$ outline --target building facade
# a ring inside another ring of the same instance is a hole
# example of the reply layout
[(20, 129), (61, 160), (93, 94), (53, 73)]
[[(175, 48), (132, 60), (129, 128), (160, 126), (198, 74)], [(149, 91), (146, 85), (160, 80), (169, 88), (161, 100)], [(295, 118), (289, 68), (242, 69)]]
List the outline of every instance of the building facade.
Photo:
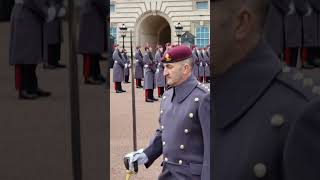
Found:
[[(130, 46), (130, 31), (132, 31), (133, 46), (139, 45), (143, 46), (147, 43), (154, 47), (158, 44), (162, 44), (163, 45), (168, 42), (175, 44), (178, 44), (178, 38), (176, 34), (175, 27), (179, 22), (183, 27), (183, 33), (190, 34), (194, 36), (192, 43), (188, 43), (182, 39), (182, 43), (189, 44), (194, 44), (200, 47), (204, 47), (210, 43), (210, 1), (206, 0), (110, 0), (110, 30), (111, 38), (114, 38), (114, 43), (118, 43), (121, 47), (124, 43), (125, 48)], [(123, 23), (128, 29), (123, 41), (119, 28)]]

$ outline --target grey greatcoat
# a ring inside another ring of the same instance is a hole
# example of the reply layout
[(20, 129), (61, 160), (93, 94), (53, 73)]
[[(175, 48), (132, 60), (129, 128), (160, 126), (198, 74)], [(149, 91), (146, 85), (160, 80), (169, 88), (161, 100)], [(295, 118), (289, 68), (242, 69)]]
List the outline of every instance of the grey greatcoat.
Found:
[[(48, 44), (55, 44), (62, 43), (63, 39), (62, 22), (62, 18), (64, 17), (56, 17), (53, 21), (45, 23), (44, 29)], [(63, 4), (63, 0), (50, 0), (55, 3), (54, 4), (54, 5), (57, 11), (57, 13), (63, 8), (65, 8)]]
[(135, 56), (136, 61), (135, 66), (135, 78), (138, 79), (143, 79), (144, 77), (143, 68), (144, 64), (143, 60), (143, 56), (140, 49), (136, 51)]
[(203, 54), (202, 51), (199, 51), (198, 56), (200, 64), (199, 65), (199, 76), (200, 76), (204, 77), (205, 73), (205, 59)]
[[(213, 150), (213, 171), (211, 179), (216, 180), (302, 180), (310, 179), (315, 180), (320, 179), (319, 170), (318, 166), (320, 161), (320, 148), (319, 144), (320, 132), (320, 118), (319, 103), (312, 103), (314, 100), (319, 99), (320, 92), (317, 85), (313, 83), (311, 79), (294, 69), (281, 64), (279, 60), (265, 42), (261, 43), (245, 57), (243, 61), (229, 69), (224, 75), (215, 80), (215, 117), (211, 130), (212, 134)], [(236, 91), (232, 87), (237, 87)]]
[(43, 33), (43, 26), (48, 16), (48, 11), (47, 0), (24, 0), (23, 3), (16, 3), (13, 8), (11, 18), (11, 32), (10, 39), (9, 60), (9, 64), (13, 65), (16, 64), (39, 64), (44, 62), (43, 54), (46, 54), (46, 52), (43, 48), (42, 44), (45, 43), (42, 35)]
[(161, 63), (162, 55), (160, 51), (161, 50), (158, 50), (155, 55), (155, 62), (157, 65), (156, 73), (155, 74), (156, 82), (156, 86), (159, 87), (165, 87), (165, 78), (163, 74), (164, 72), (164, 66), (162, 62)]
[(302, 36), (303, 38), (302, 29), (302, 18), (306, 13), (307, 12), (306, 5), (304, 1), (305, 0), (294, 0), (290, 1), (288, 0), (287, 7), (293, 7), (294, 11), (291, 12), (293, 13), (288, 13), (285, 18), (285, 44), (287, 48), (297, 48), (302, 47)]
[(114, 51), (113, 56), (113, 58), (112, 56), (114, 62), (113, 69), (113, 82), (122, 82), (124, 79), (124, 71), (125, 63), (119, 50), (118, 49)]
[(81, 9), (80, 16), (79, 39), (78, 49), (79, 53), (84, 54), (100, 54), (105, 52), (107, 43), (106, 38), (106, 26), (107, 8), (108, 2), (104, 0), (85, 0)]
[(198, 80), (199, 77), (199, 67), (200, 63), (197, 51), (196, 50), (195, 48), (192, 52), (192, 56), (194, 64), (193, 69), (193, 73)]
[(209, 77), (210, 75), (210, 58), (208, 53), (206, 49), (205, 53), (203, 53), (204, 58), (205, 70), (205, 77)]
[(266, 28), (265, 32), (266, 32), (265, 36), (267, 41), (271, 47), (275, 52), (278, 56), (284, 52), (285, 43), (284, 45), (285, 39), (285, 32), (284, 19), (289, 10), (289, 8), (286, 2), (288, 0), (271, 0), (270, 6), (267, 18), (266, 24)]
[(187, 80), (180, 85), (167, 90), (163, 95), (160, 107), (160, 115), (159, 120), (160, 124), (149, 146), (144, 151), (148, 158), (148, 162), (145, 164), (148, 168), (162, 153), (163, 157), (163, 170), (159, 177), (159, 180), (210, 180), (210, 107), (210, 97), (209, 88), (198, 82), (196, 78), (192, 74)]
[(314, 13), (318, 14), (317, 15), (317, 47), (320, 47), (320, 1), (318, 0), (309, 0), (309, 2), (314, 11)]
[(154, 89), (155, 87), (155, 73), (156, 69), (151, 52), (146, 51), (143, 57), (143, 61), (145, 65), (144, 66), (144, 89)]
[(130, 62), (130, 61), (126, 53), (122, 53), (122, 58), (124, 61), (125, 65), (124, 72), (124, 76), (129, 76), (130, 72), (130, 66), (129, 68)]
[(303, 46), (306, 47), (317, 47), (318, 43), (317, 38), (318, 31), (317, 26), (318, 26), (317, 21), (318, 23), (317, 14), (313, 9), (313, 8), (310, 3), (306, 0), (305, 3), (308, 9), (312, 9), (311, 14), (307, 14), (303, 16)]

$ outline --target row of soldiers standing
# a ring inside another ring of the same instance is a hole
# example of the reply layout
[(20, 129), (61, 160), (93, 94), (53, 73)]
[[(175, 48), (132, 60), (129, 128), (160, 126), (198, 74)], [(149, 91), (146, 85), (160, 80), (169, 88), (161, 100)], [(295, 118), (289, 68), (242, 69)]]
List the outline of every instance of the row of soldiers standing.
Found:
[(297, 63), (301, 63), (303, 68), (311, 68), (320, 66), (320, 0), (271, 0), (271, 5), (270, 7), (266, 25), (266, 39), (279, 57), (285, 61), (288, 65), (293, 67), (297, 66)]
[[(154, 89), (157, 88), (158, 92), (158, 97), (161, 98), (164, 92), (167, 87), (166, 82), (164, 71), (164, 65), (161, 61), (166, 53), (169, 49), (176, 46), (169, 43), (165, 43), (165, 49), (160, 45), (156, 45), (156, 51), (155, 55), (153, 55), (151, 46), (147, 44), (144, 48), (144, 55), (141, 50), (141, 46), (137, 46), (134, 57), (135, 59), (135, 71), (134, 75), (136, 80), (135, 84), (137, 88), (144, 88), (145, 92), (145, 102), (151, 102), (158, 101), (158, 99), (154, 97)], [(125, 49), (119, 50), (119, 45), (114, 45), (114, 50), (112, 58), (114, 62), (113, 69), (113, 78), (114, 86), (116, 93), (126, 92), (122, 87), (121, 82), (129, 83), (128, 79), (130, 74), (129, 70), (131, 66), (130, 61), (128, 58), (127, 53)], [(199, 48), (193, 44), (192, 49), (192, 57), (194, 62), (193, 73), (197, 78), (199, 82), (210, 83), (210, 49), (209, 45), (205, 48)], [(144, 83), (142, 87), (142, 79)]]
[(12, 11), (11, 18), (11, 30), (9, 56), (9, 64), (15, 66), (15, 85), (18, 92), (18, 97), (21, 99), (34, 99), (38, 97), (46, 97), (52, 94), (39, 88), (36, 70), (38, 64), (46, 64), (45, 68), (61, 68), (66, 67), (59, 63), (60, 57), (60, 51), (62, 39), (62, 19), (66, 14), (66, 10), (63, 4), (63, 0), (15, 0), (15, 4)]
[[(11, 30), (9, 60), (9, 64), (15, 66), (15, 83), (19, 99), (35, 99), (39, 97), (46, 97), (51, 95), (51, 92), (45, 91), (39, 88), (38, 83), (38, 79), (36, 71), (38, 64), (43, 64), (46, 69), (64, 68), (66, 66), (59, 62), (61, 54), (61, 44), (63, 40), (62, 20), (66, 15), (66, 8), (64, 5), (64, 0), (15, 0), (15, 4), (11, 16)], [(81, 5), (79, 29), (78, 53), (83, 56), (83, 70), (84, 80), (86, 84), (101, 84), (105, 82), (105, 78), (101, 74), (99, 62), (101, 58), (101, 54), (106, 52), (107, 43), (106, 36), (106, 19), (108, 11), (106, 7), (108, 2), (101, 0), (85, 0)]]

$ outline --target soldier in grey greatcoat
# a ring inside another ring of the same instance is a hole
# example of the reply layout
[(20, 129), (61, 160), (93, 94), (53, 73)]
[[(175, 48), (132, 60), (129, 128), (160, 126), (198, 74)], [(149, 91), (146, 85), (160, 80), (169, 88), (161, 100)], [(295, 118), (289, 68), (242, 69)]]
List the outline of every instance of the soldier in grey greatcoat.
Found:
[(205, 69), (206, 65), (205, 60), (203, 53), (203, 49), (201, 48), (197, 48), (197, 50), (199, 61), (199, 80), (201, 83), (204, 82), (205, 78)]
[(131, 66), (129, 58), (128, 58), (126, 49), (123, 49), (122, 52), (122, 57), (124, 61), (125, 65), (124, 70), (124, 83), (131, 83), (129, 82), (130, 68)]
[(155, 62), (157, 65), (157, 67), (155, 75), (156, 80), (156, 84), (158, 91), (158, 95), (159, 99), (163, 95), (165, 87), (165, 78), (163, 74), (164, 68), (163, 63), (161, 61), (163, 54), (163, 48), (160, 44), (157, 49), (157, 51), (155, 55)]
[(42, 43), (46, 43), (43, 37), (43, 27), (45, 22), (50, 22), (55, 18), (57, 10), (52, 6), (48, 6), (49, 2), (48, 0), (16, 0), (11, 17), (11, 34), (10, 41), (9, 64), (15, 66), (15, 72), (16, 88), (19, 93), (19, 98), (26, 99), (34, 99), (40, 96), (50, 96), (51, 93), (41, 90), (38, 86), (36, 71), (37, 64), (44, 63), (45, 59), (43, 55), (46, 53)]
[(61, 44), (63, 41), (63, 33), (62, 22), (62, 18), (64, 18), (66, 14), (66, 10), (63, 3), (63, 0), (51, 0), (51, 4), (57, 9), (57, 15), (55, 19), (53, 21), (45, 23), (44, 30), (44, 35), (47, 41), (47, 48), (47, 52), (46, 56), (47, 60), (47, 64), (44, 64), (44, 68), (50, 69), (61, 68), (65, 68), (65, 65), (59, 63), (61, 55)]
[(86, 84), (101, 84), (105, 82), (105, 78), (101, 75), (100, 64), (99, 62), (101, 58), (102, 53), (106, 52), (106, 43), (107, 45), (106, 36), (106, 19), (108, 10), (107, 9), (108, 2), (103, 0), (85, 0), (81, 8), (80, 15), (79, 36), (78, 49), (79, 53), (83, 55), (83, 71), (84, 79)]
[(144, 67), (143, 56), (140, 49), (141, 47), (142, 46), (137, 46), (136, 48), (135, 57), (136, 61), (135, 62), (135, 71), (136, 87), (139, 88), (143, 88), (142, 84), (141, 83), (141, 82), (144, 77), (143, 69)]
[(316, 53), (315, 57), (316, 55), (316, 60), (314, 60), (314, 62), (316, 65), (320, 64), (319, 61), (320, 63), (320, 1), (318, 0), (309, 0), (309, 2), (314, 11), (317, 15), (317, 24), (316, 22), (317, 26), (317, 49)]
[(193, 73), (198, 80), (199, 80), (199, 66), (200, 64), (197, 49), (196, 47), (198, 46), (194, 45), (192, 47), (192, 55), (194, 63), (193, 69)]
[(118, 47), (118, 45), (116, 45), (113, 54), (112, 58), (114, 62), (113, 69), (113, 78), (114, 86), (116, 93), (119, 93), (126, 92), (126, 91), (122, 89), (122, 85), (121, 83), (124, 79), (124, 73), (125, 61), (122, 57), (122, 55)]
[(134, 168), (134, 163), (140, 165), (144, 164), (147, 168), (151, 166), (156, 159), (163, 155), (163, 168), (158, 180), (211, 180), (210, 175), (210, 93), (210, 89), (203, 84), (199, 83), (193, 74), (192, 65), (193, 67), (192, 53), (191, 48), (184, 46), (178, 46), (171, 49), (164, 55), (163, 62), (165, 67), (164, 72), (168, 84), (171, 88), (164, 93), (161, 102), (159, 120), (159, 127), (156, 132), (150, 143), (146, 148), (128, 154), (124, 157), (128, 160), (129, 171)]
[(151, 47), (147, 46), (145, 48), (145, 52), (143, 57), (144, 67), (144, 82), (145, 96), (145, 100), (146, 102), (150, 102), (157, 101), (156, 97), (155, 99), (153, 93), (155, 86), (155, 76), (156, 68), (153, 58), (151, 50), (152, 51)]
[(265, 36), (267, 41), (274, 51), (278, 57), (282, 57), (283, 53), (284, 53), (285, 41), (285, 36), (284, 38), (285, 32), (284, 19), (287, 14), (289, 10), (289, 8), (287, 4), (286, 3), (287, 0), (271, 0), (268, 14), (266, 22)]
[(302, 45), (302, 36), (303, 38), (302, 29), (302, 18), (307, 12), (306, 4), (305, 4), (304, 0), (288, 0), (286, 3), (287, 6), (289, 11), (285, 17), (285, 55), (284, 53), (285, 62), (290, 66), (295, 67), (297, 63), (297, 60), (300, 59), (299, 54), (300, 49), (301, 51)]
[[(212, 3), (213, 18), (215, 22), (214, 32), (215, 36), (214, 48), (218, 50), (213, 53), (215, 78), (214, 105), (214, 117), (211, 132), (213, 166), (211, 180), (285, 180), (320, 179), (318, 164), (320, 160), (320, 148), (319, 144), (320, 132), (320, 115), (319, 106), (320, 88), (312, 79), (295, 68), (291, 68), (281, 63), (279, 59), (263, 38), (263, 26), (268, 7), (268, 0), (227, 0)], [(240, 26), (232, 26), (236, 23)]]
[(303, 17), (303, 45), (304, 49), (302, 58), (303, 66), (307, 66), (310, 67), (315, 66), (319, 66), (320, 64), (319, 65), (320, 62), (316, 61), (318, 50), (319, 52), (318, 35), (318, 15), (313, 5), (310, 0), (305, 0), (305, 3), (307, 7), (307, 12)]
[(204, 81), (205, 83), (209, 83), (210, 81), (210, 59), (207, 48), (203, 48), (202, 53), (204, 58), (202, 59), (204, 59), (203, 63), (205, 72), (204, 73)]

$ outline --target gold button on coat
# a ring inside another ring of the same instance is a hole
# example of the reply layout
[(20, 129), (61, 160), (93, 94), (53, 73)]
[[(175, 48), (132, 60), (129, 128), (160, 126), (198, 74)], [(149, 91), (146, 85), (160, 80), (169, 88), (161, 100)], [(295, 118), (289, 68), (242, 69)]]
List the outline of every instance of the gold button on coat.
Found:
[(280, 127), (284, 124), (285, 120), (283, 116), (280, 114), (275, 114), (271, 119), (271, 125), (275, 127)]

